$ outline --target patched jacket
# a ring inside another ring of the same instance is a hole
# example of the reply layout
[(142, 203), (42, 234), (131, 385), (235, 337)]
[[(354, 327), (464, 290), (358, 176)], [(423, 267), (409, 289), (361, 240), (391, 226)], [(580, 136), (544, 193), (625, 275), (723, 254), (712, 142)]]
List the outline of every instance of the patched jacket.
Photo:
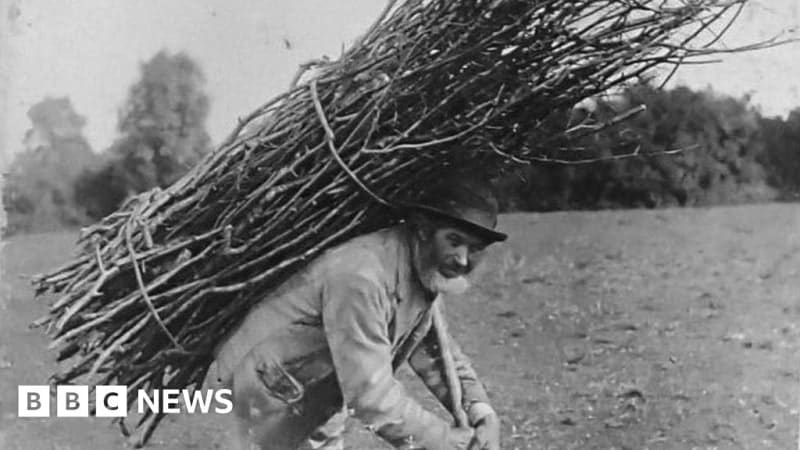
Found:
[[(407, 230), (403, 225), (358, 237), (326, 252), (271, 293), (252, 310), (243, 322), (216, 351), (220, 380), (229, 380), (245, 358), (255, 358), (267, 372), (283, 375), (274, 382), (276, 394), (288, 402), (299, 401), (308, 387), (334, 376), (337, 381), (342, 398), (352, 415), (371, 427), (384, 439), (399, 447), (410, 440), (427, 449), (443, 449), (450, 424), (428, 411), (409, 395), (394, 375), (396, 369), (406, 360), (438, 399), (450, 409), (449, 399), (431, 316), (432, 304), (443, 300), (428, 296), (413, 272)], [(490, 411), (487, 396), (468, 359), (451, 339), (454, 360), (462, 388), (463, 406), (473, 424)]]

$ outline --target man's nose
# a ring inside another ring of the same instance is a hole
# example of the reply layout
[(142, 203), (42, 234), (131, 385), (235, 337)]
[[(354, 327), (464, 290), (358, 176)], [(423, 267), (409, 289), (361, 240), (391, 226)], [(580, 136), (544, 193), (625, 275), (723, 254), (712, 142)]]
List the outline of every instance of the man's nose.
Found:
[(455, 263), (461, 267), (467, 267), (469, 263), (468, 254), (468, 249), (464, 246), (455, 248), (454, 257)]

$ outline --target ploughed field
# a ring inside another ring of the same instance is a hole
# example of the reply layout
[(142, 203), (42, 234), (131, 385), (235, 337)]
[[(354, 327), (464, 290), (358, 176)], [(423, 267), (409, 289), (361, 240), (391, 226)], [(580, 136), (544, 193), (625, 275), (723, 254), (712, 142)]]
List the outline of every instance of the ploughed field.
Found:
[[(616, 211), (505, 215), (500, 224), (511, 236), (508, 242), (492, 248), (469, 296), (448, 299), (449, 325), (485, 382), (503, 422), (503, 449), (785, 449), (797, 446), (800, 397), (800, 205), (772, 204), (704, 209)], [(46, 309), (45, 300), (33, 301), (29, 283), (20, 276), (40, 272), (63, 262), (71, 250), (76, 233), (19, 236), (8, 241), (2, 251), (3, 288), (0, 309), (0, 449), (53, 450), (126, 448), (125, 441), (107, 419), (17, 419), (17, 385), (44, 384), (55, 360), (42, 333), (26, 326)], [(171, 415), (155, 433), (149, 448), (190, 449), (227, 449), (231, 429), (228, 417), (212, 415)], [(350, 424), (347, 447), (357, 449), (388, 448), (356, 421)], [(425, 389), (404, 370), (401, 377), (413, 392), (430, 405)]]

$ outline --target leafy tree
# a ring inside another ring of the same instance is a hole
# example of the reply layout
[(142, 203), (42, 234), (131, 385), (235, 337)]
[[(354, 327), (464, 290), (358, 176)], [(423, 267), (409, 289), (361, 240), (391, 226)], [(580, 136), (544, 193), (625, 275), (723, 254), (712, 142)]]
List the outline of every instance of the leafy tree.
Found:
[(3, 187), (3, 204), (7, 213), (7, 233), (50, 230), (64, 226), (74, 226), (87, 222), (87, 217), (77, 204), (73, 189), (73, 183), (87, 167), (92, 167), (98, 160), (81, 132), (87, 120), (76, 113), (69, 98), (45, 98), (27, 111), (33, 127), (26, 133), (24, 140), (24, 150), (17, 154), (7, 170)]
[(637, 105), (645, 105), (648, 109), (628, 121), (577, 142), (578, 146), (592, 149), (604, 156), (618, 154), (621, 147), (630, 149), (632, 144), (640, 146), (642, 154), (682, 148), (687, 149), (678, 155), (637, 157), (580, 166), (538, 165), (523, 169), (520, 179), (509, 186), (519, 208), (535, 210), (624, 207), (647, 207), (705, 205), (768, 200), (774, 198), (776, 192), (766, 184), (767, 174), (762, 164), (766, 155), (760, 129), (758, 113), (748, 106), (746, 99), (740, 100), (681, 87), (666, 91), (642, 83), (629, 88), (613, 99), (599, 102), (595, 114), (609, 117)]
[[(656, 203), (699, 205), (734, 203), (771, 199), (774, 193), (766, 184), (766, 173), (760, 163), (764, 150), (759, 128), (758, 113), (748, 106), (747, 100), (717, 95), (711, 92), (696, 92), (684, 87), (663, 91), (647, 86), (637, 86), (629, 91), (630, 103), (644, 103), (649, 107), (646, 116), (635, 119), (634, 127), (643, 131), (645, 149), (653, 151), (683, 148), (687, 150), (673, 157), (660, 157), (621, 162), (634, 170), (641, 163), (653, 172), (653, 177), (663, 187), (656, 191)], [(635, 177), (636, 171), (628, 170), (628, 174)]]
[(788, 117), (784, 120), (777, 117), (761, 119), (761, 127), (766, 149), (766, 155), (764, 162), (771, 175), (770, 180), (771, 184), (780, 187), (784, 196), (789, 199), (795, 199), (800, 198), (800, 106), (789, 113)]
[(141, 79), (130, 88), (128, 98), (120, 112), (118, 127), (121, 135), (106, 153), (107, 162), (102, 169), (86, 174), (78, 184), (77, 189), (86, 200), (85, 207), (92, 217), (100, 218), (115, 210), (128, 196), (157, 187), (166, 187), (186, 173), (210, 149), (210, 141), (204, 125), (209, 109), (209, 100), (203, 89), (205, 79), (199, 66), (185, 53), (171, 54), (165, 51), (161, 51), (141, 66)]

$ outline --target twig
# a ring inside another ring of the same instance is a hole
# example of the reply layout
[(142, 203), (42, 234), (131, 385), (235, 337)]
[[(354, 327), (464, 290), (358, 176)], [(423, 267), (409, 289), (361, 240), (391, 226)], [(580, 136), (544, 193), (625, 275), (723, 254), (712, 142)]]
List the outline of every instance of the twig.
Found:
[(132, 243), (132, 239), (130, 227), (126, 225), (125, 229), (126, 233), (126, 244), (131, 258), (132, 264), (139, 290), (143, 299), (147, 305), (153, 318), (172, 342), (175, 347), (181, 350), (184, 350), (163, 322), (151, 301), (147, 291), (137, 260), (135, 250)]
[(325, 131), (325, 135), (328, 147), (334, 159), (350, 178), (360, 189), (366, 193), (378, 203), (388, 207), (393, 207), (390, 203), (377, 195), (362, 182), (341, 158), (335, 144), (335, 136), (325, 116), (324, 111), (318, 97), (316, 80), (312, 80), (310, 84), (310, 89), (316, 112)]

